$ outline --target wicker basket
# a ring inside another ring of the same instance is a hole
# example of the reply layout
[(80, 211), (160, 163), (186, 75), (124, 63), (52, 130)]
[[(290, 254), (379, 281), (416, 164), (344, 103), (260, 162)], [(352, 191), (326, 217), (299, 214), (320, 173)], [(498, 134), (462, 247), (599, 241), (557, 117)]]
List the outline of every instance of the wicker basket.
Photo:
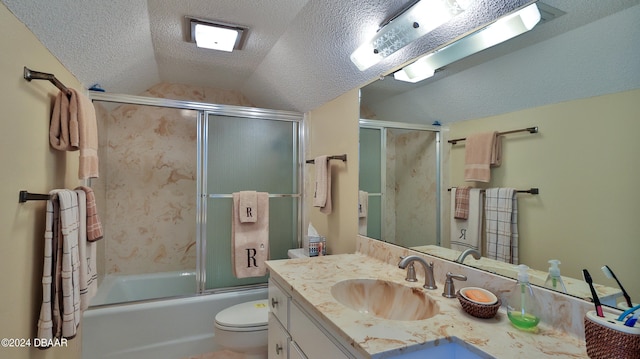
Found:
[(457, 290), (456, 295), (461, 305), (465, 312), (475, 317), (484, 319), (493, 318), (496, 314), (501, 304), (501, 300), (498, 298), (497, 302), (489, 305), (476, 303), (469, 300), (463, 296)]
[(640, 335), (636, 335), (619, 331), (600, 324), (593, 321), (585, 315), (584, 319), (585, 331), (585, 339), (588, 356), (592, 359), (636, 359), (640, 358)]

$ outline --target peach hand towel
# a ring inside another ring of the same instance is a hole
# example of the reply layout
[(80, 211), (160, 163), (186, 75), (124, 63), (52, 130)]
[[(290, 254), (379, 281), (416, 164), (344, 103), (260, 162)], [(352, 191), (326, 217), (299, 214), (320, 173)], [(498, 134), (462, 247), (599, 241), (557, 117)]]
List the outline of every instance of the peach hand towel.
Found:
[(96, 241), (103, 238), (103, 231), (100, 218), (97, 212), (97, 206), (93, 190), (89, 187), (84, 186), (76, 187), (76, 190), (81, 189), (86, 193), (87, 207), (86, 211), (87, 219), (87, 241), (92, 242)]
[(239, 191), (239, 197), (238, 214), (241, 223), (255, 223), (258, 217), (257, 198), (257, 191)]
[(490, 168), (501, 165), (501, 145), (497, 133), (495, 132), (474, 134), (467, 137), (466, 141), (465, 156), (465, 181), (470, 181), (489, 182), (491, 177)]
[(262, 192), (257, 192), (257, 207), (260, 214), (255, 223), (241, 223), (238, 210), (240, 198), (240, 194), (236, 192), (232, 194), (233, 198), (232, 213), (232, 263), (234, 274), (237, 278), (258, 277), (266, 275), (267, 271), (265, 261), (269, 259), (269, 197), (268, 193)]
[(78, 141), (78, 129), (77, 122), (70, 123), (69, 114), (69, 107), (70, 103), (68, 98), (65, 93), (59, 92), (56, 97), (50, 122), (49, 136), (50, 144), (54, 149), (62, 151), (71, 151), (75, 150), (71, 143)]
[(470, 187), (459, 187), (451, 194), (454, 198), (455, 202), (455, 213), (453, 218), (467, 220), (469, 213), (469, 197)]
[(79, 175), (79, 179), (97, 178), (99, 174), (98, 143), (97, 124), (96, 120), (95, 109), (91, 101), (83, 94), (73, 89), (70, 89), (72, 93), (69, 103), (69, 120), (70, 124), (77, 123), (79, 137), (76, 142), (72, 137), (71, 145), (80, 150)]
[(95, 110), (91, 101), (83, 94), (73, 89), (70, 89), (72, 95), (68, 98), (65, 93), (59, 92), (55, 101), (50, 124), (50, 132), (49, 130), (50, 143), (53, 148), (62, 151), (80, 151), (79, 174), (78, 172), (79, 179), (97, 178), (99, 174), (98, 143), (97, 126)]

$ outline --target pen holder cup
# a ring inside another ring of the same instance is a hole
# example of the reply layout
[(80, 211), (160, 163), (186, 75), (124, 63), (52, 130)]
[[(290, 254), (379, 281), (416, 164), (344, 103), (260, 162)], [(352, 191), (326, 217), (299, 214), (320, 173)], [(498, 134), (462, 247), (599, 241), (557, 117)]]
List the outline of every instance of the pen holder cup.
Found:
[(605, 313), (605, 317), (598, 317), (595, 311), (590, 311), (584, 316), (585, 336), (585, 340), (588, 357), (592, 359), (627, 359), (640, 358), (640, 327), (626, 327), (623, 322), (617, 321), (617, 316), (610, 313)]

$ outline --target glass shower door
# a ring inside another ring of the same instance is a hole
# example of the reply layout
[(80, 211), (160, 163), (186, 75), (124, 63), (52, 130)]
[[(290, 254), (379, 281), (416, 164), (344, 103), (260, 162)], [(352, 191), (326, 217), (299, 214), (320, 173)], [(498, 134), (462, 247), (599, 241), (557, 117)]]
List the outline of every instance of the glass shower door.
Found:
[(205, 290), (260, 283), (266, 283), (267, 276), (238, 279), (233, 275), (232, 258), (231, 221), (232, 193), (247, 190), (269, 193), (269, 259), (287, 258), (287, 250), (297, 247), (298, 235), (299, 200), (300, 200), (298, 179), (299, 157), (298, 129), (299, 125), (298, 121), (255, 119), (207, 114), (203, 130), (205, 134), (203, 168), (204, 175), (203, 186), (205, 222), (203, 237), (205, 241), (206, 253), (205, 259), (206, 275)]

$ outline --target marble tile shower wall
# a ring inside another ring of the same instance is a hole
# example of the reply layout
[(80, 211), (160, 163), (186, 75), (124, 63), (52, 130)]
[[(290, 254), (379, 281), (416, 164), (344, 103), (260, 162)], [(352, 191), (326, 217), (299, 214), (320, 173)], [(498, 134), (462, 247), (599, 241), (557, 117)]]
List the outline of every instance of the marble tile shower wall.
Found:
[[(192, 111), (123, 104), (116, 107), (96, 102), (100, 133), (101, 177), (93, 182), (105, 230), (105, 240), (99, 250), (102, 254), (100, 260), (101, 274), (136, 274), (195, 269), (196, 261), (196, 153), (197, 147), (196, 112)], [(253, 106), (240, 92), (175, 84), (161, 83), (147, 90), (142, 96), (242, 106)]]
[(437, 180), (434, 165), (436, 161), (435, 133), (426, 131), (411, 131), (390, 129), (387, 133), (387, 162), (392, 166), (387, 166), (386, 183), (387, 200), (385, 202), (385, 230), (384, 237), (387, 241), (408, 247), (420, 245), (420, 243), (410, 243), (405, 241), (409, 238), (419, 238), (422, 244), (425, 240), (424, 235), (434, 238), (425, 238), (428, 243), (436, 243), (435, 233), (436, 221), (434, 209), (436, 205), (436, 190)]

